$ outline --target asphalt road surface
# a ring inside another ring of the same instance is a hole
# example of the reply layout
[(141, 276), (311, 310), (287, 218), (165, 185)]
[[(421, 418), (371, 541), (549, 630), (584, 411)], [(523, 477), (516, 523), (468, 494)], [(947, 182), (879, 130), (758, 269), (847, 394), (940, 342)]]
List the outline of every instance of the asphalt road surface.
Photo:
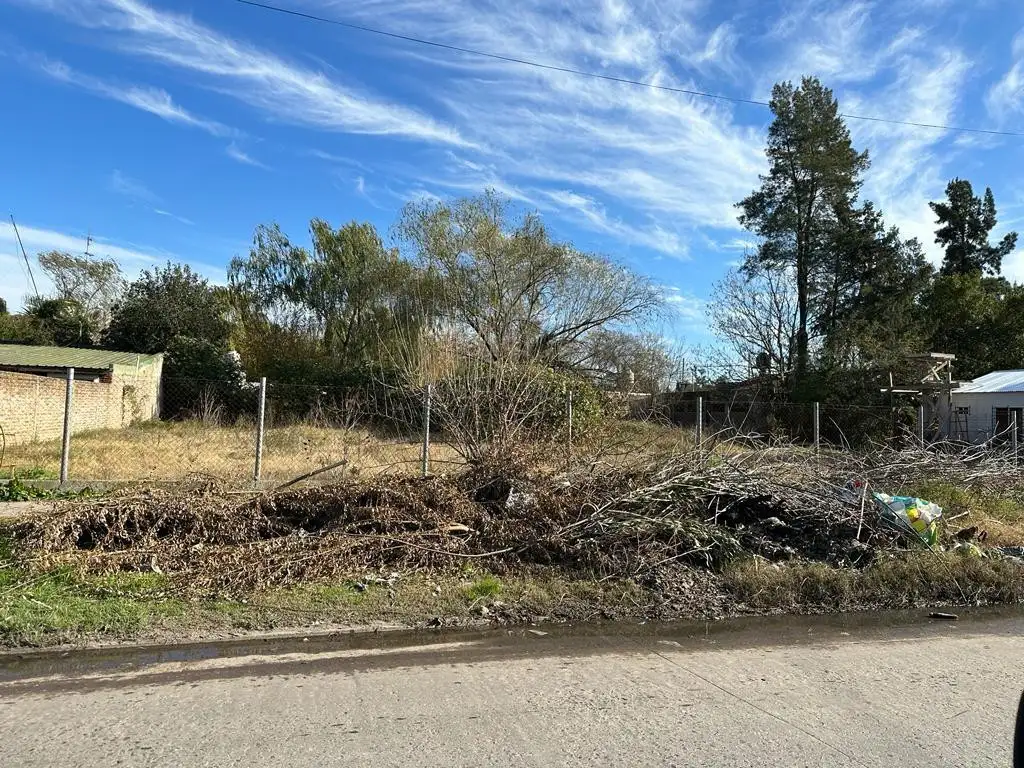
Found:
[(568, 631), (507, 630), (473, 633), (402, 635), (343, 635), (299, 641), (242, 642), (186, 647), (0, 657), (0, 766), (767, 766), (1010, 766), (1014, 711), (1024, 682), (1024, 617), (986, 615), (956, 622), (929, 621), (917, 615), (819, 620), (792, 619), (666, 627), (607, 627)]

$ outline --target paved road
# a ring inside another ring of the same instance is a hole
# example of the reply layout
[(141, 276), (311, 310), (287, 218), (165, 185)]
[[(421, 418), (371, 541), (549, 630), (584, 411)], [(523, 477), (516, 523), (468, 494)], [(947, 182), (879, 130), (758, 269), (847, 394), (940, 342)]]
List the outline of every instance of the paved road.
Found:
[(593, 630), (579, 634), (507, 632), (419, 637), (363, 636), (165, 649), (0, 659), (0, 765), (7, 766), (637, 766), (1009, 766), (1014, 709), (1024, 680), (1024, 619), (1019, 616), (944, 623), (921, 621), (918, 614), (912, 622), (883, 620), (753, 622), (734, 630), (725, 625)]

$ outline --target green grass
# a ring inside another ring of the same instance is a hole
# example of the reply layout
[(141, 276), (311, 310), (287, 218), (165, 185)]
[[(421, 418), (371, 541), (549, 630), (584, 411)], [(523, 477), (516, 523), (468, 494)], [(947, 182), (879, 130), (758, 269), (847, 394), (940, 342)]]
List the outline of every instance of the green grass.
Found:
[(502, 584), (500, 580), (493, 575), (487, 574), (478, 578), (469, 585), (465, 587), (465, 595), (472, 600), (479, 600), (498, 596), (502, 590)]
[(351, 580), (264, 590), (241, 600), (190, 600), (180, 596), (171, 577), (151, 572), (90, 575), (65, 567), (38, 572), (22, 561), (8, 529), (0, 528), (0, 646), (39, 646), (109, 640), (190, 638), (230, 630), (262, 631), (277, 628), (298, 628), (325, 624), (349, 626), (376, 624), (413, 625), (438, 617), (463, 621), (479, 620), (474, 611), (480, 600), (498, 596), (527, 615), (562, 615), (575, 618), (597, 614), (603, 606), (637, 606), (638, 589), (614, 580), (605, 583), (568, 579), (551, 574), (523, 575), (502, 581), (492, 575), (470, 570), (429, 575), (408, 573), (389, 584)]
[(43, 467), (33, 466), (35, 467), (20, 468), (8, 467), (0, 468), (0, 479), (6, 479), (10, 480), (17, 479), (27, 480), (46, 479), (57, 479), (57, 474)]
[(995, 492), (977, 488), (964, 488), (939, 479), (918, 484), (909, 490), (909, 494), (937, 503), (942, 507), (947, 521), (955, 517), (948, 525), (951, 531), (976, 525), (980, 528), (988, 531), (988, 545), (1024, 545), (1024, 494), (1021, 490), (1013, 491)]

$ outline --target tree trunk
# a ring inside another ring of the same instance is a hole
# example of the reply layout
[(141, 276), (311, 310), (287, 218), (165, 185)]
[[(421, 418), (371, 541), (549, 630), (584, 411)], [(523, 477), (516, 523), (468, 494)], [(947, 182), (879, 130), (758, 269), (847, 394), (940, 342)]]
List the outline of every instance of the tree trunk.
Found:
[(809, 313), (809, 274), (807, 251), (807, 236), (805, 232), (798, 232), (796, 273), (798, 301), (797, 355), (795, 377), (795, 383), (799, 386), (805, 379), (809, 358), (808, 317)]

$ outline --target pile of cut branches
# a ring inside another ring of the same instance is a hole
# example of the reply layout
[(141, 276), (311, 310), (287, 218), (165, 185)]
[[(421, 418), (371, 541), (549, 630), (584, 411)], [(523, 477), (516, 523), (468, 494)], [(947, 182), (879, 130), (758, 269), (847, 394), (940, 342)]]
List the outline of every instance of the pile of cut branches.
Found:
[(576, 576), (639, 578), (669, 564), (714, 571), (735, 557), (755, 554), (773, 560), (801, 559), (848, 567), (868, 564), (879, 550), (900, 546), (899, 533), (879, 524), (865, 495), (858, 499), (843, 488), (855, 476), (877, 489), (898, 493), (909, 479), (938, 473), (955, 481), (980, 482), (998, 477), (1001, 466), (915, 452), (854, 458), (847, 455), (815, 456), (801, 450), (781, 447), (723, 457), (697, 451), (632, 466), (581, 466), (559, 475), (532, 470), (509, 461), (479, 462), (458, 475), (422, 479), (392, 476), (240, 498), (209, 485), (172, 491), (147, 490), (60, 503), (56, 512), (31, 518), (16, 530), (20, 548), (40, 568), (67, 564), (93, 573), (158, 570), (190, 594), (239, 596), (267, 587), (338, 578), (356, 578), (371, 571), (455, 568), (469, 559), (500, 574), (538, 567), (556, 568)]

